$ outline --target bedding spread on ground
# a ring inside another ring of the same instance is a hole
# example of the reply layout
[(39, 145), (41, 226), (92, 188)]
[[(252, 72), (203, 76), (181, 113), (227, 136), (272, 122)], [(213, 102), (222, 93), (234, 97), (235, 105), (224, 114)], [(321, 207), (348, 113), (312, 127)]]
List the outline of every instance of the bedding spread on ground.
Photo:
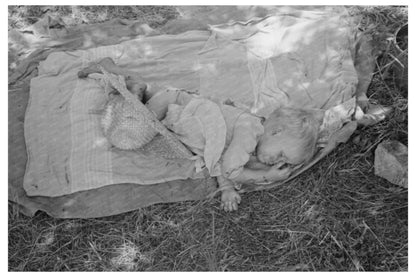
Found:
[[(166, 159), (157, 154), (142, 150), (126, 151), (112, 148), (101, 133), (99, 109), (105, 104), (104, 83), (100, 74), (94, 74), (91, 78), (79, 79), (76, 73), (89, 63), (110, 56), (119, 66), (140, 76), (149, 84), (165, 89), (176, 88), (194, 92), (215, 102), (230, 100), (239, 108), (266, 118), (276, 107), (289, 106), (313, 109), (326, 115), (322, 129), (320, 142), (323, 148), (316, 156), (315, 163), (352, 133), (356, 125), (349, 125), (346, 132), (340, 132), (343, 124), (350, 121), (355, 108), (356, 97), (361, 97), (365, 93), (371, 66), (364, 66), (372, 60), (364, 59), (369, 53), (357, 50), (355, 30), (344, 9), (327, 7), (320, 10), (271, 9), (267, 16), (257, 17), (252, 14), (244, 21), (212, 25), (206, 30), (193, 30), (177, 34), (144, 35), (142, 31), (130, 33), (116, 44), (101, 39), (88, 45), (78, 43), (76, 49), (64, 46), (55, 51), (41, 52), (27, 59), (34, 61), (41, 60), (36, 77), (28, 73), (30, 62), (24, 63), (11, 78), (12, 82), (31, 79), (29, 98), (26, 85), (9, 91), (9, 199), (24, 208), (29, 215), (41, 209), (56, 217), (98, 217), (124, 212), (155, 203), (200, 199), (207, 197), (215, 190), (215, 181), (209, 177), (221, 156), (214, 143), (225, 144), (225, 124), (201, 128), (200, 142), (206, 143), (198, 153), (200, 160)], [(217, 117), (221, 123), (221, 114), (206, 116), (201, 111), (198, 121), (207, 122)], [(207, 169), (201, 170), (198, 161), (206, 160)], [(210, 106), (209, 111), (220, 113), (219, 109)], [(23, 141), (23, 118), (25, 142)], [(208, 133), (216, 134), (211, 139)], [(111, 30), (116, 32), (117, 24)], [(120, 29), (127, 28), (121, 24)]]

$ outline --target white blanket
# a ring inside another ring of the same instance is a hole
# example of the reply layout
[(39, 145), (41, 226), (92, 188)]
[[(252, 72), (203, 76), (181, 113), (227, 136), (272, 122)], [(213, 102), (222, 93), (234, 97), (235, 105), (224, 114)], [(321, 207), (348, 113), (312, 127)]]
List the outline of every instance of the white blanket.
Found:
[(77, 71), (89, 62), (110, 56), (122, 68), (135, 71), (148, 82), (159, 86), (176, 87), (198, 92), (203, 96), (232, 100), (242, 107), (261, 116), (266, 116), (274, 109), (283, 106), (293, 106), (326, 110), (353, 98), (358, 81), (351, 56), (352, 45), (351, 30), (345, 14), (326, 10), (321, 12), (313, 11), (281, 13), (245, 22), (213, 26), (211, 31), (191, 31), (177, 35), (162, 35), (131, 40), (119, 44), (77, 51), (52, 53), (40, 66), (38, 77), (32, 79), (29, 104), (26, 112), (25, 131), (28, 158), (24, 187), (28, 195), (59, 196), (121, 183), (154, 184), (173, 180), (204, 177), (205, 172), (196, 173), (194, 161), (169, 160), (139, 151), (122, 151), (110, 148), (100, 130), (99, 115), (90, 112), (102, 106), (105, 98), (98, 79), (91, 78), (83, 80), (77, 78)]

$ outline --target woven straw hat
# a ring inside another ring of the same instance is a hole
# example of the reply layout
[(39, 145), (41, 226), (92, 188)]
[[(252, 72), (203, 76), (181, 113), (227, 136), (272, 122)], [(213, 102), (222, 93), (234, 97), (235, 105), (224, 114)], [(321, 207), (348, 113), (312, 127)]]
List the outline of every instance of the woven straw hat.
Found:
[(102, 118), (101, 123), (104, 134), (110, 143), (118, 148), (125, 150), (131, 150), (140, 148), (151, 141), (158, 132), (156, 131), (149, 125), (147, 120), (145, 120), (144, 115), (135, 111), (133, 104), (125, 100), (123, 96), (119, 95), (112, 95), (106, 105), (104, 114)]
[(192, 159), (193, 155), (191, 151), (184, 146), (155, 116), (152, 112), (147, 109), (131, 92), (127, 90), (125, 80), (123, 76), (115, 75), (108, 72), (98, 63), (99, 68), (104, 75), (105, 80), (109, 82), (121, 95), (113, 95), (109, 98), (101, 124), (105, 135), (111, 144), (121, 149), (130, 150), (141, 148), (147, 144), (159, 133), (163, 138), (157, 142), (163, 142), (173, 151), (166, 151), (179, 158)]

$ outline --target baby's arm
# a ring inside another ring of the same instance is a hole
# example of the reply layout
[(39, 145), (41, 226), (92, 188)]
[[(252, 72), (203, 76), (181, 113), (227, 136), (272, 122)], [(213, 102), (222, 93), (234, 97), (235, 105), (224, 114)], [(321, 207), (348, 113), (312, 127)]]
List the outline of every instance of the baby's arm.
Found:
[(226, 178), (222, 176), (218, 176), (217, 179), (221, 193), (221, 208), (227, 211), (233, 211), (238, 209), (238, 204), (240, 204), (241, 200), (239, 193), (235, 190), (234, 183), (249, 184), (271, 183), (288, 178), (291, 172), (291, 169), (287, 167), (283, 169), (278, 169), (277, 166), (270, 166), (258, 162), (254, 164), (251, 164), (251, 168), (244, 167), (240, 174), (235, 177), (231, 180)]
[(264, 168), (248, 168), (244, 167), (240, 174), (232, 180), (238, 183), (247, 184), (252, 184), (271, 183), (282, 180), (287, 179), (291, 172), (291, 168), (287, 167), (283, 169), (280, 169), (275, 166), (270, 166), (264, 165)]
[(228, 179), (227, 179), (222, 176), (218, 176), (217, 179), (218, 184), (221, 191), (221, 209), (223, 209), (226, 211), (233, 211), (238, 209), (238, 205), (241, 201), (241, 198), (239, 194), (235, 189), (234, 187), (234, 183)]
[(248, 114), (242, 114), (237, 120), (233, 129), (233, 135), (230, 143), (222, 158), (222, 168), (223, 178), (229, 182), (227, 186), (221, 187), (221, 183), (225, 183), (222, 179), (218, 179), (222, 192), (222, 205), (226, 211), (236, 210), (241, 199), (234, 187), (229, 185), (235, 183), (247, 184), (270, 183), (288, 178), (291, 172), (291, 168), (278, 169), (282, 165), (269, 166), (260, 162), (256, 159), (250, 158), (250, 153), (254, 152), (259, 138), (264, 132), (260, 119)]
[(153, 112), (158, 120), (162, 120), (165, 117), (168, 110), (169, 104), (175, 104), (184, 106), (192, 100), (195, 97), (185, 91), (181, 90), (166, 90), (166, 89), (158, 92), (146, 102), (146, 107)]
[(282, 180), (288, 178), (290, 174), (293, 170), (288, 167), (280, 169), (283, 164), (284, 163), (280, 163), (272, 166), (262, 163), (258, 160), (256, 156), (250, 156), (250, 158), (243, 168), (240, 174), (236, 177), (233, 180), (239, 183), (246, 184), (267, 183), (271, 183)]
[(217, 179), (221, 193), (221, 208), (227, 211), (234, 211), (238, 209), (238, 204), (240, 204), (241, 200), (239, 193), (235, 190), (234, 183), (247, 184), (251, 184), (272, 183), (278, 181), (283, 180), (289, 177), (291, 170), (289, 167), (283, 168), (285, 169), (280, 169), (276, 166), (269, 166), (265, 164), (258, 162), (251, 162), (251, 168), (243, 167), (239, 174), (231, 180), (226, 178), (222, 176), (218, 176)]

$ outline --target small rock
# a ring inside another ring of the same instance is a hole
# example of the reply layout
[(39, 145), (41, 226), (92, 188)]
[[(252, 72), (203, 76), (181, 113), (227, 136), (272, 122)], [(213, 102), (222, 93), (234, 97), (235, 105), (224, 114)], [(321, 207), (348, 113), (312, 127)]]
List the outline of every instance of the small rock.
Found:
[(375, 160), (374, 164), (375, 168), (375, 174), (386, 179), (390, 182), (397, 185), (407, 188), (408, 186), (408, 148), (404, 145), (397, 141), (384, 141), (378, 145), (375, 151)]

